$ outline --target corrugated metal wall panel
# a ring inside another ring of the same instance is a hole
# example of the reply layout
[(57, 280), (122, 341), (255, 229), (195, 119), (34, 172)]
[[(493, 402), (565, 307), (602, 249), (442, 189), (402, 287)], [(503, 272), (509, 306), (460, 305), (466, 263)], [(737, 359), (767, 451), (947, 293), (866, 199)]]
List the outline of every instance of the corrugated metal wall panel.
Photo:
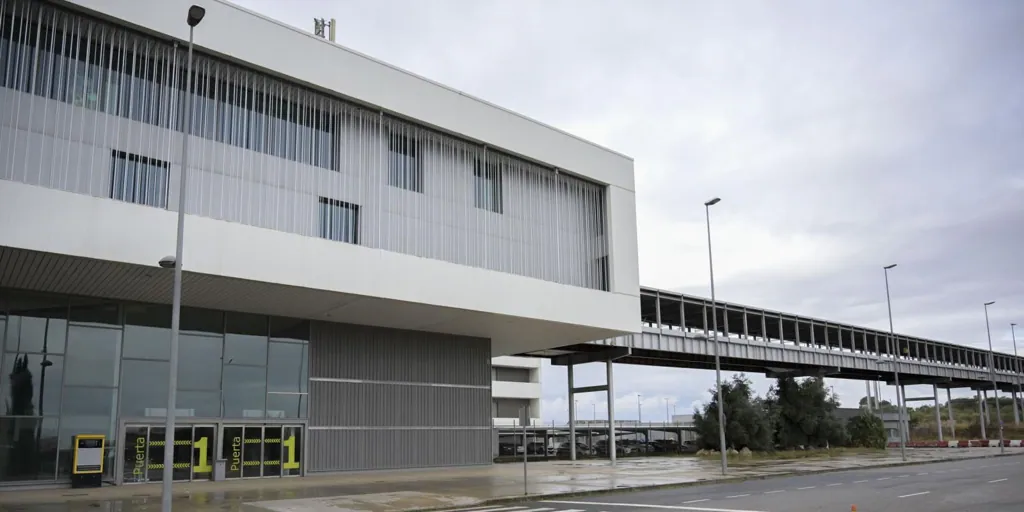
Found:
[(421, 385), (399, 385), (387, 383), (368, 383), (312, 381), (310, 385), (310, 426), (375, 427), (405, 426), (412, 427), (491, 427), (490, 390), (482, 388), (458, 388)]
[(490, 341), (485, 339), (313, 321), (310, 345), (310, 471), (334, 471), (484, 464), (491, 463), (493, 452), (491, 433), (491, 360)]
[(490, 341), (485, 339), (412, 331), (396, 330), (354, 325), (320, 322), (313, 322), (310, 361), (310, 378), (329, 378), (386, 381), (432, 383), (489, 387), (491, 382)]
[(471, 430), (310, 430), (310, 468), (311, 472), (406, 468), (487, 464), (492, 461), (493, 449), (493, 436), (491, 428)]

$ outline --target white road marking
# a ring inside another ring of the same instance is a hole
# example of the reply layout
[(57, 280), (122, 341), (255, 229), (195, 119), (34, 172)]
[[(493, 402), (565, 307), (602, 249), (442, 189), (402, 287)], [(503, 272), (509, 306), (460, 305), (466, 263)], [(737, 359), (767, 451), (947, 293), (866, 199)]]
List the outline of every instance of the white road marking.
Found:
[(697, 500), (692, 500), (683, 502), (683, 504), (687, 504), (698, 503), (703, 502), (710, 501), (710, 499), (695, 499)]
[(904, 475), (900, 475), (896, 478), (907, 478), (911, 476), (912, 475), (906, 474)]
[(534, 508), (532, 509), (522, 510), (517, 512), (547, 512), (555, 510), (556, 509), (550, 508)]
[(884, 477), (883, 478), (879, 478), (875, 479), (878, 481), (882, 481), (889, 480), (893, 477)]
[(930, 491), (926, 491), (922, 492), (905, 495), (899, 496), (899, 498), (905, 498), (919, 496), (923, 495), (930, 494)]
[(853, 482), (854, 484), (865, 483), (869, 481), (870, 480), (858, 480)]
[(937, 474), (941, 474), (946, 472), (946, 470), (938, 470), (934, 472)]
[(517, 512), (529, 508), (524, 506), (513, 506), (509, 507), (491, 506), (492, 507), (475, 508), (457, 509), (452, 512), (511, 512), (515, 511)]
[(987, 482), (990, 483), (996, 483), (1003, 482), (1008, 480), (1008, 478), (1002, 478), (1004, 479), (999, 479)]
[(748, 494), (742, 494), (738, 495), (726, 496), (727, 499), (739, 498), (746, 497), (750, 496), (749, 492)]
[(549, 500), (542, 503), (577, 505), (585, 505), (607, 507), (620, 507), (643, 508), (669, 510), (676, 510), (696, 512), (761, 512), (763, 511), (733, 509), (707, 508), (684, 506), (661, 505), (651, 504), (625, 503), (595, 502), (569, 501)]
[(772, 494), (785, 492), (785, 490), (774, 490), (772, 491), (768, 491), (763, 494)]
[(924, 476), (930, 474), (926, 472), (921, 472), (923, 473), (918, 473), (917, 476)]
[(806, 487), (802, 487), (796, 489), (798, 490), (804, 490), (813, 489), (817, 487), (815, 486), (808, 486)]
[(826, 487), (831, 487), (843, 485), (843, 483), (830, 483), (832, 484), (827, 484)]

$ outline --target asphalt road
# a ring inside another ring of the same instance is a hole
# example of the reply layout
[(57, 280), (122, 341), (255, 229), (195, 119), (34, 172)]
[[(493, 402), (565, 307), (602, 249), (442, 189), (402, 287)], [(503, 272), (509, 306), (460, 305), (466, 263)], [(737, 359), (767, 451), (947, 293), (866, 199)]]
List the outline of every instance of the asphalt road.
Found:
[(517, 503), (513, 505), (461, 509), (465, 512), (650, 512), (669, 510), (704, 512), (849, 512), (855, 504), (858, 512), (907, 511), (952, 512), (978, 511), (993, 512), (1021, 512), (1024, 505), (1024, 455), (909, 466), (859, 470), (713, 485), (705, 485), (667, 490), (631, 492), (584, 498)]

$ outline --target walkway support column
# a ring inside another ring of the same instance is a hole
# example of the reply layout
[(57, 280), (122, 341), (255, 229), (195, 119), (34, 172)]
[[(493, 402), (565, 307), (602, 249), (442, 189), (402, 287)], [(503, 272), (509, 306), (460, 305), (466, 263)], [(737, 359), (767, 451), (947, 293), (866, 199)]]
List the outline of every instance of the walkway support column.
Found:
[(866, 388), (866, 402), (867, 410), (869, 414), (873, 412), (872, 401), (872, 395), (871, 384), (870, 380), (865, 382)]
[(937, 426), (938, 441), (943, 442), (943, 434), (941, 413), (941, 409), (939, 399), (939, 394), (937, 385), (933, 385), (934, 401)]
[(950, 440), (956, 440), (955, 425), (955, 419), (953, 413), (951, 394), (951, 390), (947, 387), (947, 413), (950, 424), (949, 426), (950, 430)]
[(983, 402), (984, 417), (986, 425), (991, 423), (990, 412), (990, 408), (988, 402), (988, 397), (987, 390), (982, 390)]
[(606, 364), (607, 381), (608, 413), (608, 445), (610, 461), (613, 466), (616, 464), (616, 444), (615, 413), (614, 401), (615, 399), (613, 379), (613, 360), (608, 360)]
[(987, 439), (986, 431), (986, 427), (985, 408), (982, 394), (982, 390), (978, 390), (977, 395), (979, 407), (979, 422), (981, 425), (981, 436), (982, 440)]
[(1014, 421), (1015, 425), (1020, 425), (1020, 419), (1019, 412), (1017, 407), (1017, 403), (1018, 397), (1016, 390), (1011, 390), (1012, 403), (1013, 405)]
[(569, 419), (569, 427), (570, 459), (574, 462), (577, 458), (576, 447), (576, 412), (575, 397), (574, 374), (574, 365), (570, 363), (567, 367), (568, 393)]
[(900, 425), (900, 429), (904, 434), (905, 443), (910, 441), (909, 422), (909, 417), (906, 410), (906, 406), (905, 385), (901, 385), (897, 387), (898, 401), (897, 407), (899, 412), (899, 419), (898, 424)]

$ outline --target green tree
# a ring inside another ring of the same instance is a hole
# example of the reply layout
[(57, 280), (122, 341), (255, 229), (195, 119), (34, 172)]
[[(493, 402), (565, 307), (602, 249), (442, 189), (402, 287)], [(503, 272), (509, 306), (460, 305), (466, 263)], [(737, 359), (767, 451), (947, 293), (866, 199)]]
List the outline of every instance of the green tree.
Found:
[(789, 449), (800, 447), (806, 448), (845, 445), (848, 441), (843, 424), (835, 417), (835, 411), (838, 407), (838, 397), (829, 391), (822, 378), (810, 378), (799, 381), (791, 377), (778, 379), (769, 394), (769, 408), (772, 412), (775, 425), (775, 441), (777, 445)]
[(857, 416), (853, 417), (848, 420), (846, 429), (850, 439), (850, 445), (856, 447), (885, 449), (887, 442), (887, 438), (884, 423), (881, 418), (873, 414), (870, 414), (865, 411)]
[[(743, 375), (734, 375), (731, 381), (723, 382), (722, 387), (724, 406), (726, 446), (736, 449), (747, 448), (758, 451), (771, 449), (772, 430), (761, 399), (754, 395), (751, 381)], [(711, 399), (702, 409), (694, 412), (694, 425), (698, 435), (698, 443), (708, 449), (720, 449), (719, 436), (718, 409), (719, 405), (716, 388), (710, 389)]]

